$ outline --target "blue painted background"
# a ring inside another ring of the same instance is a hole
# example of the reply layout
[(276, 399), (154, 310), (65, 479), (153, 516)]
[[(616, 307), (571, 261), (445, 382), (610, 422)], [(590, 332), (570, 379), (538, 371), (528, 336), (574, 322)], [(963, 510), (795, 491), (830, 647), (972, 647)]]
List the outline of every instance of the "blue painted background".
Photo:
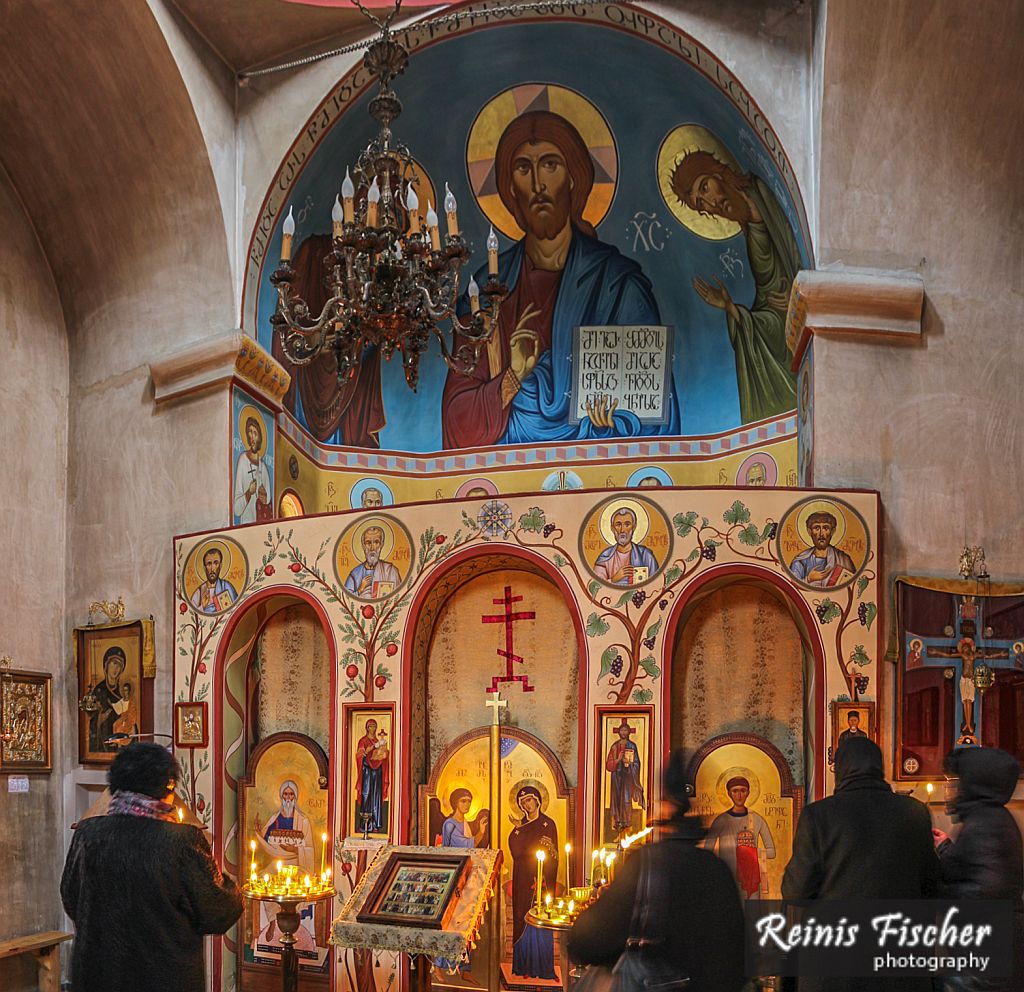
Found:
[[(663, 322), (676, 328), (674, 371), (685, 436), (728, 431), (741, 425), (734, 359), (723, 312), (704, 304), (690, 285), (693, 276), (720, 278), (738, 303), (750, 303), (754, 292), (742, 233), (727, 241), (705, 241), (681, 225), (663, 202), (657, 180), (657, 155), (664, 137), (679, 124), (701, 124), (719, 137), (742, 167), (767, 181), (787, 213), (806, 265), (810, 258), (789, 193), (756, 134), (717, 86), (682, 60), (651, 43), (598, 25), (506, 25), (442, 41), (412, 56), (408, 70), (394, 85), (405, 107), (393, 130), (428, 172), (437, 190), (448, 181), (459, 202), (460, 229), (475, 247), (462, 279), (486, 261), (484, 242), (490, 224), (476, 205), (466, 169), (467, 134), (479, 110), (496, 94), (523, 83), (551, 83), (578, 91), (594, 104), (608, 121), (618, 149), (618, 181), (612, 206), (598, 228), (598, 236), (638, 262), (652, 282)], [(295, 247), (313, 233), (330, 233), (330, 210), (346, 169), (375, 131), (363, 95), (323, 139), (296, 183), (289, 201), (297, 216)], [(382, 448), (423, 452), (441, 449), (440, 405), (446, 370), (435, 341), (422, 360), (418, 394), (407, 389), (399, 360), (381, 364), (387, 425), (379, 434)], [(276, 302), (268, 277), (274, 263), (265, 267), (259, 291), (257, 319), (259, 343), (271, 350), (269, 318)], [(656, 215), (663, 251), (645, 251), (633, 235), (632, 218), (640, 211)], [(731, 275), (723, 264), (721, 255), (729, 250), (744, 266)], [(281, 235), (279, 222), (266, 257), (278, 259)], [(500, 251), (513, 243), (500, 236)]]

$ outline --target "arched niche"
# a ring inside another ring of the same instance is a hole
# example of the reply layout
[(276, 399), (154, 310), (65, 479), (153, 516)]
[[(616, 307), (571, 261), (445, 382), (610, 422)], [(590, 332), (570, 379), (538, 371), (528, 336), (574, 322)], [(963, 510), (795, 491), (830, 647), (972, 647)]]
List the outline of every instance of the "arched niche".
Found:
[(587, 658), (582, 624), (574, 602), (560, 575), (544, 560), (526, 551), (504, 548), (497, 553), (479, 549), (454, 557), (411, 606), (404, 677), (403, 739), (406, 743), (405, 768), (407, 815), (403, 828), (410, 842), (423, 843), (415, 815), (419, 786), (426, 783), (442, 754), (462, 734), (489, 723), (490, 712), (485, 705), (492, 678), (506, 671), (506, 661), (495, 652), (505, 644), (505, 624), (484, 624), (481, 616), (502, 614), (505, 587), (526, 598), (513, 604), (512, 609), (535, 612), (535, 620), (514, 623), (514, 651), (527, 662), (513, 665), (514, 673), (525, 674), (538, 689), (523, 692), (520, 683), (498, 683), (498, 688), (510, 704), (505, 726), (521, 729), (546, 744), (573, 786), (582, 777), (585, 747), (580, 746), (580, 720), (586, 700), (581, 699), (581, 667)]
[[(225, 870), (238, 877), (247, 852), (240, 833), (239, 784), (245, 776), (251, 741), (252, 697), (250, 691), (250, 678), (256, 646), (271, 620), (283, 611), (303, 607), (312, 611), (325, 637), (328, 654), (327, 658), (329, 711), (327, 756), (331, 767), (330, 780), (336, 763), (336, 672), (337, 648), (328, 618), (321, 604), (305, 591), (293, 588), (284, 593), (276, 589), (261, 590), (235, 606), (219, 641), (215, 660), (211, 749), (215, 795), (213, 799), (213, 837), (215, 851)], [(237, 985), (237, 926), (213, 945), (213, 987), (222, 988)], [(333, 793), (328, 800), (328, 823), (333, 825), (335, 815)]]
[(751, 733), (774, 747), (783, 757), (795, 782), (803, 786), (805, 794), (819, 794), (822, 786), (823, 732), (824, 651), (807, 607), (797, 591), (768, 569), (736, 565), (708, 571), (675, 606), (669, 625), (663, 695), (666, 716), (664, 734), (668, 748), (684, 747), (692, 753), (724, 734)]
[(255, 641), (247, 674), (248, 728), (249, 753), (266, 738), (280, 732), (300, 733), (311, 738), (326, 752), (329, 746), (330, 724), (330, 699), (323, 689), (329, 682), (331, 663), (327, 636), (315, 611), (308, 603), (298, 602), (283, 607), (268, 618)]

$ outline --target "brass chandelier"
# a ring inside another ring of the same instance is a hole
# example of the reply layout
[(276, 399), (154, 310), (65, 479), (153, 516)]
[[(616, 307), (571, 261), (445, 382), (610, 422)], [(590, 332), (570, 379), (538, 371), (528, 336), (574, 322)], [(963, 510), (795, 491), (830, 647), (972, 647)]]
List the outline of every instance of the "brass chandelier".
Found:
[[(497, 238), (492, 229), (487, 240), (489, 276), (482, 288), (471, 277), (467, 290), (471, 312), (461, 317), (456, 314), (460, 271), (471, 256), (471, 247), (459, 231), (456, 200), (446, 184), (443, 205), (447, 231), (442, 237), (435, 205), (428, 201), (423, 216), (412, 154), (392, 133), (391, 126), (403, 108), (390, 83), (408, 67), (408, 51), (392, 37), (391, 26), (402, 1), (382, 20), (354, 0), (359, 9), (377, 25), (381, 35), (367, 50), (363, 64), (379, 81), (379, 90), (368, 109), (379, 130), (346, 173), (332, 211), (332, 246), (324, 261), (324, 284), (330, 296), (317, 316), (291, 287), (296, 275), (290, 265), (295, 224), (291, 209), (284, 223), (280, 263), (270, 279), (277, 292), (277, 308), (270, 321), (288, 359), (295, 365), (307, 365), (327, 350), (335, 356), (339, 384), (355, 375), (366, 347), (375, 345), (386, 360), (399, 350), (406, 382), (415, 391), (418, 383), (420, 355), (427, 350), (431, 336), (437, 337), (444, 362), (458, 374), (470, 375), (476, 367), (481, 349), (497, 330), (499, 308), (509, 291), (498, 279)], [(451, 319), (452, 345), (439, 323)]]

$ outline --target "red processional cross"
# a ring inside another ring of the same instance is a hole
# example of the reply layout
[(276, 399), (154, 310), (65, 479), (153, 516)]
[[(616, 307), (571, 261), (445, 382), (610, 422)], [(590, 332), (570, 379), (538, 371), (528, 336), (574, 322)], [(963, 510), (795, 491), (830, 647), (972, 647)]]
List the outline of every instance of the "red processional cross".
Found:
[(513, 623), (520, 620), (535, 620), (535, 611), (512, 611), (512, 604), (523, 601), (523, 596), (513, 596), (511, 586), (505, 586), (503, 598), (491, 600), (495, 605), (504, 606), (504, 613), (492, 615), (482, 615), (481, 623), (505, 623), (505, 648), (495, 652), (506, 659), (506, 674), (493, 677), (487, 692), (497, 692), (500, 683), (512, 683), (519, 682), (523, 691), (534, 691), (535, 687), (528, 684), (528, 676), (524, 674), (515, 675), (513, 671), (513, 663), (522, 663), (524, 659), (513, 651)]

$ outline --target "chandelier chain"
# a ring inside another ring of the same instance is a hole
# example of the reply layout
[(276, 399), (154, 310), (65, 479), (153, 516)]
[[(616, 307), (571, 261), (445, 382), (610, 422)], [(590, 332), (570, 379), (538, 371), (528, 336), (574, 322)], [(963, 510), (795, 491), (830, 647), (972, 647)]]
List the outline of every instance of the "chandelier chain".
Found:
[[(565, 7), (565, 0), (540, 0), (532, 3), (515, 3), (489, 8), (429, 16), (410, 25), (410, 29), (425, 23), (439, 24), (457, 23), (469, 16), (477, 16), (482, 13), (493, 14), (521, 14), (535, 12), (542, 13)], [(307, 66), (322, 61), (367, 49), (379, 39), (371, 38), (269, 67), (238, 73), (237, 78), (242, 85), (251, 79)], [(399, 0), (395, 8), (384, 22), (371, 13), (359, 0), (352, 1), (381, 30), (389, 28), (401, 5)], [(600, 6), (623, 6), (630, 0), (575, 0), (573, 6), (593, 7)]]

